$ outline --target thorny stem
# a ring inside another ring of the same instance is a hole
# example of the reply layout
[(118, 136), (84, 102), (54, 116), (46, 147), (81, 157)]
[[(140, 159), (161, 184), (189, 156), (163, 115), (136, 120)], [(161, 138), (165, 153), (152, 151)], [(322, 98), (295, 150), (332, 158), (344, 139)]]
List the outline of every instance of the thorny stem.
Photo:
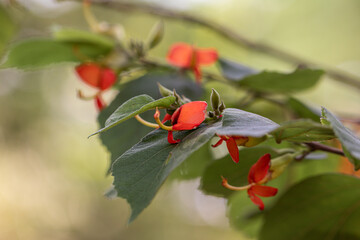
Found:
[(297, 161), (301, 161), (303, 159), (312, 152), (319, 150), (326, 152), (333, 153), (341, 156), (345, 156), (344, 152), (342, 150), (332, 147), (322, 144), (314, 142), (311, 142), (307, 143), (303, 143), (308, 146), (309, 149), (299, 156), (295, 158)]
[[(346, 72), (309, 61), (277, 48), (263, 43), (254, 42), (240, 34), (235, 32), (228, 28), (222, 25), (197, 16), (194, 16), (190, 14), (168, 9), (158, 6), (143, 3), (123, 2), (105, 1), (87, 0), (93, 4), (112, 9), (125, 12), (137, 11), (146, 13), (171, 19), (175, 19), (197, 24), (212, 30), (220, 36), (229, 40), (238, 45), (244, 46), (258, 52), (264, 53), (286, 62), (297, 65), (306, 66), (313, 68), (321, 68), (325, 70), (327, 75), (335, 80), (360, 89), (360, 82), (359, 78), (347, 72)], [(67, 1), (81, 1), (79, 0), (65, 0)], [(63, 0), (57, 0), (60, 1), (65, 1)]]

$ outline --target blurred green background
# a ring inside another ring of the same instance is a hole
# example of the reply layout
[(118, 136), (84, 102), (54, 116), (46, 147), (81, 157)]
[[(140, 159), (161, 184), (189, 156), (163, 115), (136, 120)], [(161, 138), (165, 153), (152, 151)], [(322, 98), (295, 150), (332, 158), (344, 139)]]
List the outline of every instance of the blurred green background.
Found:
[[(153, 202), (135, 222), (128, 226), (126, 221), (131, 211), (124, 200), (107, 200), (102, 196), (112, 181), (111, 177), (105, 177), (109, 156), (97, 138), (86, 139), (88, 135), (97, 129), (96, 117), (97, 113), (92, 103), (79, 100), (76, 96), (76, 89), (92, 90), (77, 80), (71, 64), (61, 64), (49, 68), (26, 72), (10, 69), (0, 70), (0, 239), (10, 240), (15, 239), (37, 240), (42, 239), (127, 239), (147, 239), (152, 240), (179, 239), (246, 239), (242, 234), (230, 228), (226, 218), (225, 200), (206, 196), (197, 191), (199, 181), (177, 182), (165, 185)], [(339, 68), (360, 76), (360, 2), (356, 0), (223, 0), (172, 0), (165, 1), (158, 0), (152, 2), (170, 8), (188, 12), (221, 23), (255, 41), (265, 42), (312, 61)], [(88, 29), (79, 4), (63, 3), (47, 0), (19, 0), (17, 5), (13, 6), (7, 1), (0, 1), (0, 51), (3, 56), (11, 43), (31, 37), (49, 36), (53, 27), (60, 26)], [(221, 56), (238, 61), (258, 69), (289, 70), (295, 67), (266, 55), (236, 46), (206, 29), (178, 21), (165, 20), (165, 40), (150, 54), (164, 58), (169, 47), (173, 42), (184, 41), (203, 47), (216, 47)], [(296, 95), (302, 100), (326, 107), (336, 113), (351, 117), (360, 115), (360, 93), (352, 88), (325, 77), (315, 89)], [(101, 8), (94, 7), (93, 11), (99, 19), (114, 23), (122, 23), (126, 31), (127, 37), (142, 40), (159, 18), (143, 14), (127, 14)], [(109, 93), (106, 97), (110, 100), (113, 95)]]

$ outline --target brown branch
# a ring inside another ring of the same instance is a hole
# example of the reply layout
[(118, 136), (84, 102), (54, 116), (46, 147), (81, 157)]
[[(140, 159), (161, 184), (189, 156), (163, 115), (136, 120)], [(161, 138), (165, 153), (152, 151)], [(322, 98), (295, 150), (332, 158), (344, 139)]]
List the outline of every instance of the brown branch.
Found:
[[(180, 20), (191, 23), (197, 24), (212, 30), (220, 36), (234, 43), (251, 49), (255, 51), (267, 54), (284, 61), (297, 65), (306, 66), (312, 68), (320, 68), (325, 70), (327, 75), (337, 81), (347, 84), (360, 90), (360, 80), (358, 77), (346, 72), (309, 61), (277, 48), (263, 43), (254, 42), (247, 38), (218, 23), (210, 21), (209, 20), (186, 13), (176, 11), (158, 6), (148, 4), (132, 2), (116, 2), (110, 1), (90, 0), (90, 2), (96, 5), (124, 12), (142, 12), (166, 18)], [(80, 0), (70, 0), (73, 1), (82, 1)]]
[(297, 157), (296, 158), (297, 161), (301, 161), (303, 159), (308, 155), (313, 152), (318, 150), (335, 154), (342, 156), (345, 156), (344, 152), (342, 150), (332, 147), (322, 144), (315, 142), (311, 142), (307, 143), (303, 143), (308, 146), (309, 149), (307, 151), (303, 152), (303, 154)]

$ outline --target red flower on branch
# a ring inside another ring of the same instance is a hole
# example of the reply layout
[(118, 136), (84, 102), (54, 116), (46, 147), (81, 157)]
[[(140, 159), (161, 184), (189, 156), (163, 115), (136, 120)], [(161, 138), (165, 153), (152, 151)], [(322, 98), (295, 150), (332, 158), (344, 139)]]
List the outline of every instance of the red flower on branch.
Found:
[(239, 151), (237, 146), (240, 145), (244, 145), (242, 144), (248, 140), (248, 138), (247, 137), (239, 136), (227, 136), (217, 135), (221, 138), (220, 139), (216, 144), (210, 146), (215, 147), (216, 147), (220, 145), (225, 141), (230, 155), (232, 159), (235, 163), (238, 163), (239, 161)]
[(200, 68), (201, 65), (210, 65), (214, 63), (218, 58), (218, 54), (216, 50), (211, 48), (207, 49), (197, 48), (191, 45), (184, 43), (177, 43), (172, 45), (169, 51), (167, 56), (167, 60), (172, 64), (179, 67), (190, 69), (193, 71), (197, 82), (201, 83), (202, 74)]
[(83, 99), (94, 99), (97, 109), (100, 111), (106, 106), (103, 100), (102, 101), (101, 93), (106, 90), (110, 88), (116, 81), (116, 74), (112, 69), (98, 65), (97, 63), (84, 63), (74, 68), (82, 81), (91, 86), (99, 90), (97, 94), (91, 97), (84, 97), (80, 91), (78, 96)]
[(231, 190), (235, 190), (237, 191), (242, 190), (246, 190), (252, 202), (258, 206), (260, 210), (264, 210), (264, 205), (263, 201), (258, 196), (264, 197), (268, 197), (275, 196), (279, 190), (276, 188), (262, 185), (269, 181), (271, 178), (270, 165), (271, 167), (271, 158), (270, 154), (266, 154), (259, 158), (259, 159), (250, 169), (248, 176), (248, 185), (241, 187), (236, 187), (228, 184), (227, 180), (223, 177), (222, 185), (227, 188)]

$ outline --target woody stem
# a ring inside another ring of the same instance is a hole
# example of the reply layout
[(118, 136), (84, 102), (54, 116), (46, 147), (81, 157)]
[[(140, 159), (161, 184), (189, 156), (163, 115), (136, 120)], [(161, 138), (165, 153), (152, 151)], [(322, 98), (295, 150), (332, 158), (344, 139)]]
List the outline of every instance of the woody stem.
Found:
[(145, 120), (138, 115), (137, 116), (136, 114), (135, 119), (141, 123), (142, 124), (149, 127), (154, 128), (159, 128), (159, 125), (149, 122)]

